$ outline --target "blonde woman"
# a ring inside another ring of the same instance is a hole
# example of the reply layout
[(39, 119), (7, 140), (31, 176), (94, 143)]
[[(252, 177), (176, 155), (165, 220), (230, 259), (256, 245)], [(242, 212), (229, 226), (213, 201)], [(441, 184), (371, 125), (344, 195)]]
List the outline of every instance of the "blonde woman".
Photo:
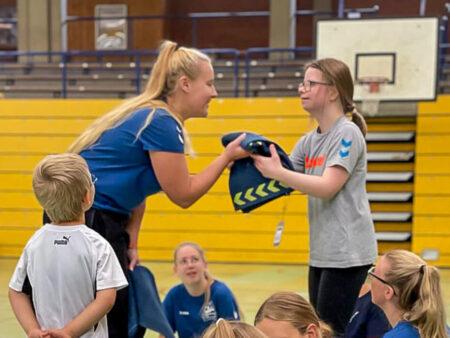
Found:
[(447, 338), (445, 325), (446, 315), (440, 283), (440, 276), (437, 268), (429, 265), (414, 253), (404, 250), (392, 250), (381, 257), (374, 268), (370, 270), (372, 299), (373, 303), (377, 304), (385, 313), (393, 329), (384, 335), (385, 338)]
[[(69, 148), (70, 152), (79, 153), (87, 162), (90, 170), (96, 178), (96, 193), (93, 206), (86, 214), (86, 223), (107, 239), (115, 250), (124, 271), (128, 268), (133, 269), (139, 260), (137, 250), (139, 230), (144, 213), (146, 197), (162, 190), (177, 205), (184, 208), (189, 207), (209, 190), (229, 163), (244, 153), (239, 144), (242, 138), (229, 145), (207, 168), (195, 175), (189, 175), (184, 151), (189, 151), (189, 140), (183, 126), (185, 120), (195, 117), (206, 117), (210, 101), (218, 95), (214, 85), (214, 72), (209, 57), (195, 49), (180, 47), (174, 42), (166, 41), (161, 44), (159, 55), (154, 65), (146, 87), (142, 94), (125, 101), (105, 115), (93, 122)], [(108, 320), (110, 337), (127, 337), (127, 290), (118, 293), (116, 305), (110, 313)]]
[(233, 321), (228, 321), (220, 319), (214, 324), (213, 324), (203, 333), (202, 338), (267, 338), (267, 336), (255, 327), (243, 322)]
[(331, 328), (319, 319), (314, 309), (308, 301), (298, 294), (293, 292), (277, 292), (271, 296), (262, 304), (257, 313), (255, 319), (255, 326), (270, 338), (329, 338), (333, 337)]
[(180, 279), (182, 283), (170, 289), (163, 302), (165, 312), (173, 331), (178, 333), (179, 338), (190, 338), (200, 336), (207, 327), (221, 318), (233, 320), (239, 320), (240, 318), (238, 305), (234, 296), (230, 289), (222, 282), (214, 279), (209, 273), (207, 269), (207, 264), (203, 250), (197, 243), (185, 242), (177, 246), (174, 252), (174, 271)]

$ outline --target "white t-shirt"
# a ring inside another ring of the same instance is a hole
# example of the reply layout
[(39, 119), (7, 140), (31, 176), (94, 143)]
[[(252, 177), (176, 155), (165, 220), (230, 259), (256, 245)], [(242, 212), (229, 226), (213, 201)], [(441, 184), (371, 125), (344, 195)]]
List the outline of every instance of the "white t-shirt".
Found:
[[(28, 277), (32, 290), (33, 304), (35, 308), (37, 319), (42, 329), (62, 328), (82, 311), (94, 300), (96, 291), (111, 288), (120, 289), (127, 286), (128, 284), (117, 258), (110, 244), (100, 235), (85, 225), (65, 226), (46, 224), (33, 235), (25, 247), (10, 282), (9, 287), (15, 291), (22, 292), (26, 277)], [(108, 333), (106, 316), (104, 316), (97, 325), (81, 337), (108, 338)]]

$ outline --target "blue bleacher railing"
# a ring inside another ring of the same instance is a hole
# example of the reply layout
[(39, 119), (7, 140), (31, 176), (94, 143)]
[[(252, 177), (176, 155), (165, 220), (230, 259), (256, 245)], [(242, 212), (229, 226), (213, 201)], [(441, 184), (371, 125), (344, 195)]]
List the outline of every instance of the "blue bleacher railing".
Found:
[[(110, 56), (129, 57), (130, 62), (134, 63), (135, 77), (135, 84), (136, 94), (141, 93), (141, 79), (143, 74), (141, 61), (144, 56), (156, 57), (158, 55), (158, 51), (154, 50), (128, 50), (124, 51), (114, 50), (105, 51), (76, 51), (66, 52), (65, 55), (69, 60), (76, 57), (95, 57), (98, 62), (103, 62), (105, 57)], [(67, 90), (64, 90), (62, 94), (63, 98), (67, 97)], [(67, 77), (63, 82), (67, 83)]]
[[(24, 69), (32, 70), (35, 64), (44, 63), (59, 63), (61, 78), (60, 96), (66, 99), (68, 90), (68, 82), (70, 77), (68, 73), (68, 65), (74, 65), (82, 62), (74, 60), (78, 57), (93, 57), (96, 61), (101, 62), (109, 56), (127, 57), (131, 63), (135, 64), (129, 68), (134, 68), (134, 75), (135, 91), (138, 95), (141, 91), (141, 81), (145, 68), (142, 64), (142, 57), (156, 57), (158, 50), (128, 50), (126, 51), (81, 51), (59, 52), (32, 52), (0, 51), (0, 70), (4, 69), (3, 64), (10, 64), (19, 61), (24, 67)], [(289, 60), (293, 60), (297, 59), (298, 55), (303, 55), (301, 59), (305, 60), (314, 58), (315, 49), (312, 47), (300, 47), (298, 48), (251, 48), (241, 52), (235, 49), (203, 49), (205, 53), (211, 56), (213, 60), (226, 60), (230, 63), (225, 67), (230, 70), (233, 75), (233, 92), (235, 97), (240, 96), (239, 81), (240, 75), (245, 75), (244, 89), (243, 93), (246, 98), (252, 96), (250, 82), (254, 73), (252, 70), (252, 63), (262, 60), (270, 60), (269, 55), (275, 53), (284, 54), (283, 58), (278, 56), (272, 61), (277, 62), (278, 69), (284, 65), (291, 68), (299, 67), (297, 71), (301, 71), (299, 64), (288, 65)], [(449, 67), (450, 43), (448, 43), (446, 25), (441, 24), (438, 63), (438, 79), (445, 79), (444, 69)], [(243, 69), (244, 73), (240, 74), (241, 60), (244, 64)]]
[[(27, 67), (32, 69), (34, 64), (59, 62), (61, 78), (61, 98), (67, 98), (67, 86), (69, 78), (68, 73), (68, 65), (78, 63), (73, 59), (85, 57), (94, 57), (97, 62), (102, 62), (107, 57), (115, 56), (118, 57), (127, 57), (133, 65), (129, 68), (134, 68), (135, 72), (135, 91), (138, 95), (141, 91), (141, 80), (143, 72), (142, 61), (143, 57), (151, 57), (155, 58), (158, 54), (157, 50), (110, 50), (106, 51), (81, 51), (59, 52), (19, 52), (15, 51), (9, 52), (0, 52), (0, 69), (2, 69), (2, 64), (7, 63), (11, 64), (11, 59), (18, 60)], [(203, 52), (209, 55), (214, 59), (218, 56), (223, 56), (230, 59), (233, 66), (232, 70), (233, 74), (233, 89), (235, 97), (239, 96), (239, 62), (240, 52), (235, 49), (204, 49)]]
[[(69, 79), (68, 66), (69, 65), (78, 63), (73, 58), (80, 57), (94, 57), (98, 62), (102, 62), (106, 57), (111, 56), (126, 57), (134, 64), (135, 78), (135, 90), (136, 94), (141, 93), (141, 81), (144, 70), (142, 63), (142, 57), (156, 57), (158, 51), (154, 50), (128, 50), (126, 51), (81, 51), (59, 52), (32, 52), (0, 51), (0, 69), (5, 68), (1, 65), (6, 63), (10, 64), (19, 61), (23, 65), (31, 70), (34, 64), (59, 62), (61, 74), (61, 97), (67, 98), (67, 87)], [(301, 54), (303, 55), (302, 59), (313, 59), (315, 51), (313, 47), (300, 47), (298, 48), (251, 48), (241, 52), (235, 49), (204, 49), (203, 51), (211, 56), (213, 60), (222, 57), (230, 62), (230, 66), (226, 66), (232, 70), (233, 78), (233, 92), (235, 97), (240, 96), (239, 81), (240, 75), (240, 66), (243, 57), (245, 80), (243, 93), (245, 97), (251, 96), (250, 80), (252, 79), (252, 62), (260, 60), (271, 60), (267, 56), (273, 53), (285, 53), (283, 58), (277, 57), (278, 66), (283, 66), (283, 63), (292, 59)], [(440, 37), (438, 61), (438, 79), (445, 79), (444, 69), (450, 67), (448, 60), (450, 53), (450, 45), (447, 38), (447, 26), (446, 21), (443, 21), (440, 27)]]
[(214, 48), (210, 49), (202, 49), (203, 52), (215, 58), (217, 55), (221, 55), (230, 56), (232, 60), (233, 70), (233, 82), (234, 96), (237, 97), (239, 96), (239, 62), (240, 54), (239, 50), (235, 49), (221, 49)]
[[(276, 61), (281, 65), (283, 65), (283, 60), (290, 60), (294, 59), (299, 53), (306, 54), (306, 58), (313, 59), (313, 55), (315, 50), (313, 47), (299, 47), (297, 48), (250, 48), (246, 50), (244, 54), (245, 56), (245, 96), (248, 97), (250, 96), (250, 86), (251, 72), (252, 56), (260, 54), (265, 54), (269, 55), (273, 53), (278, 53), (283, 55), (285, 57), (281, 58), (277, 57)], [(302, 58), (305, 59), (305, 57)]]

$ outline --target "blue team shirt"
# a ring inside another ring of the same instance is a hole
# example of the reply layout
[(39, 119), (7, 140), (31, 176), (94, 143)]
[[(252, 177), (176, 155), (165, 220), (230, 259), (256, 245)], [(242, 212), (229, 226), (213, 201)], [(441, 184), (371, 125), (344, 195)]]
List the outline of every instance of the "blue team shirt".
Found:
[(232, 320), (239, 320), (238, 306), (230, 289), (223, 283), (216, 280), (211, 286), (211, 296), (209, 304), (202, 309), (204, 299), (204, 295), (196, 297), (190, 295), (183, 284), (177, 285), (170, 290), (164, 300), (163, 305), (165, 312), (173, 331), (178, 333), (179, 338), (186, 338), (199, 337), (207, 327), (221, 318)]
[(391, 329), (389, 322), (381, 308), (380, 308), (372, 302), (371, 295), (370, 291), (357, 299), (353, 313), (346, 328), (345, 338), (378, 338), (382, 336)]
[(158, 192), (161, 190), (150, 161), (149, 151), (159, 151), (179, 153), (184, 153), (184, 140), (181, 126), (165, 109), (157, 109), (150, 123), (140, 135), (136, 138), (151, 110), (146, 108), (135, 111), (124, 121), (115, 127), (103, 133), (95, 144), (84, 150), (80, 154), (87, 162), (91, 173), (97, 177), (96, 192), (93, 207), (97, 209), (111, 211), (123, 214), (129, 214), (133, 208), (137, 207), (148, 196)]
[(415, 327), (409, 322), (405, 321), (401, 321), (390, 331), (386, 333), (383, 337), (384, 338), (420, 338), (419, 330)]

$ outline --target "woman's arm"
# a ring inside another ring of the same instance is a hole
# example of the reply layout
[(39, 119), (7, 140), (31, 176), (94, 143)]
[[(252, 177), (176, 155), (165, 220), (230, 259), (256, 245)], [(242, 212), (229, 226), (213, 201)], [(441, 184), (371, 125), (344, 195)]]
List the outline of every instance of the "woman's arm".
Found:
[(146, 201), (144, 200), (139, 206), (132, 210), (131, 214), (126, 230), (128, 233), (130, 238), (130, 242), (127, 253), (130, 262), (129, 267), (130, 270), (133, 270), (135, 266), (139, 263), (139, 259), (137, 249), (138, 241), (138, 237), (143, 217), (145, 212), (146, 206)]
[(350, 175), (342, 166), (334, 166), (326, 168), (322, 176), (316, 176), (299, 173), (285, 168), (281, 165), (281, 162), (274, 145), (270, 145), (271, 157), (265, 157), (254, 155), (252, 157), (257, 168), (265, 177), (275, 179), (287, 185), (296, 190), (301, 191), (309, 195), (320, 198), (327, 199), (334, 197), (336, 193), (340, 191)]
[(209, 166), (199, 173), (195, 175), (190, 175), (188, 170), (186, 158), (184, 154), (176, 153), (151, 151), (150, 155), (153, 168), (163, 191), (165, 192), (172, 202), (183, 208), (188, 208), (208, 191), (217, 180), (229, 163), (237, 159), (249, 156), (240, 146), (240, 142), (244, 139), (245, 135), (243, 133), (226, 147), (224, 152), (211, 162)]

